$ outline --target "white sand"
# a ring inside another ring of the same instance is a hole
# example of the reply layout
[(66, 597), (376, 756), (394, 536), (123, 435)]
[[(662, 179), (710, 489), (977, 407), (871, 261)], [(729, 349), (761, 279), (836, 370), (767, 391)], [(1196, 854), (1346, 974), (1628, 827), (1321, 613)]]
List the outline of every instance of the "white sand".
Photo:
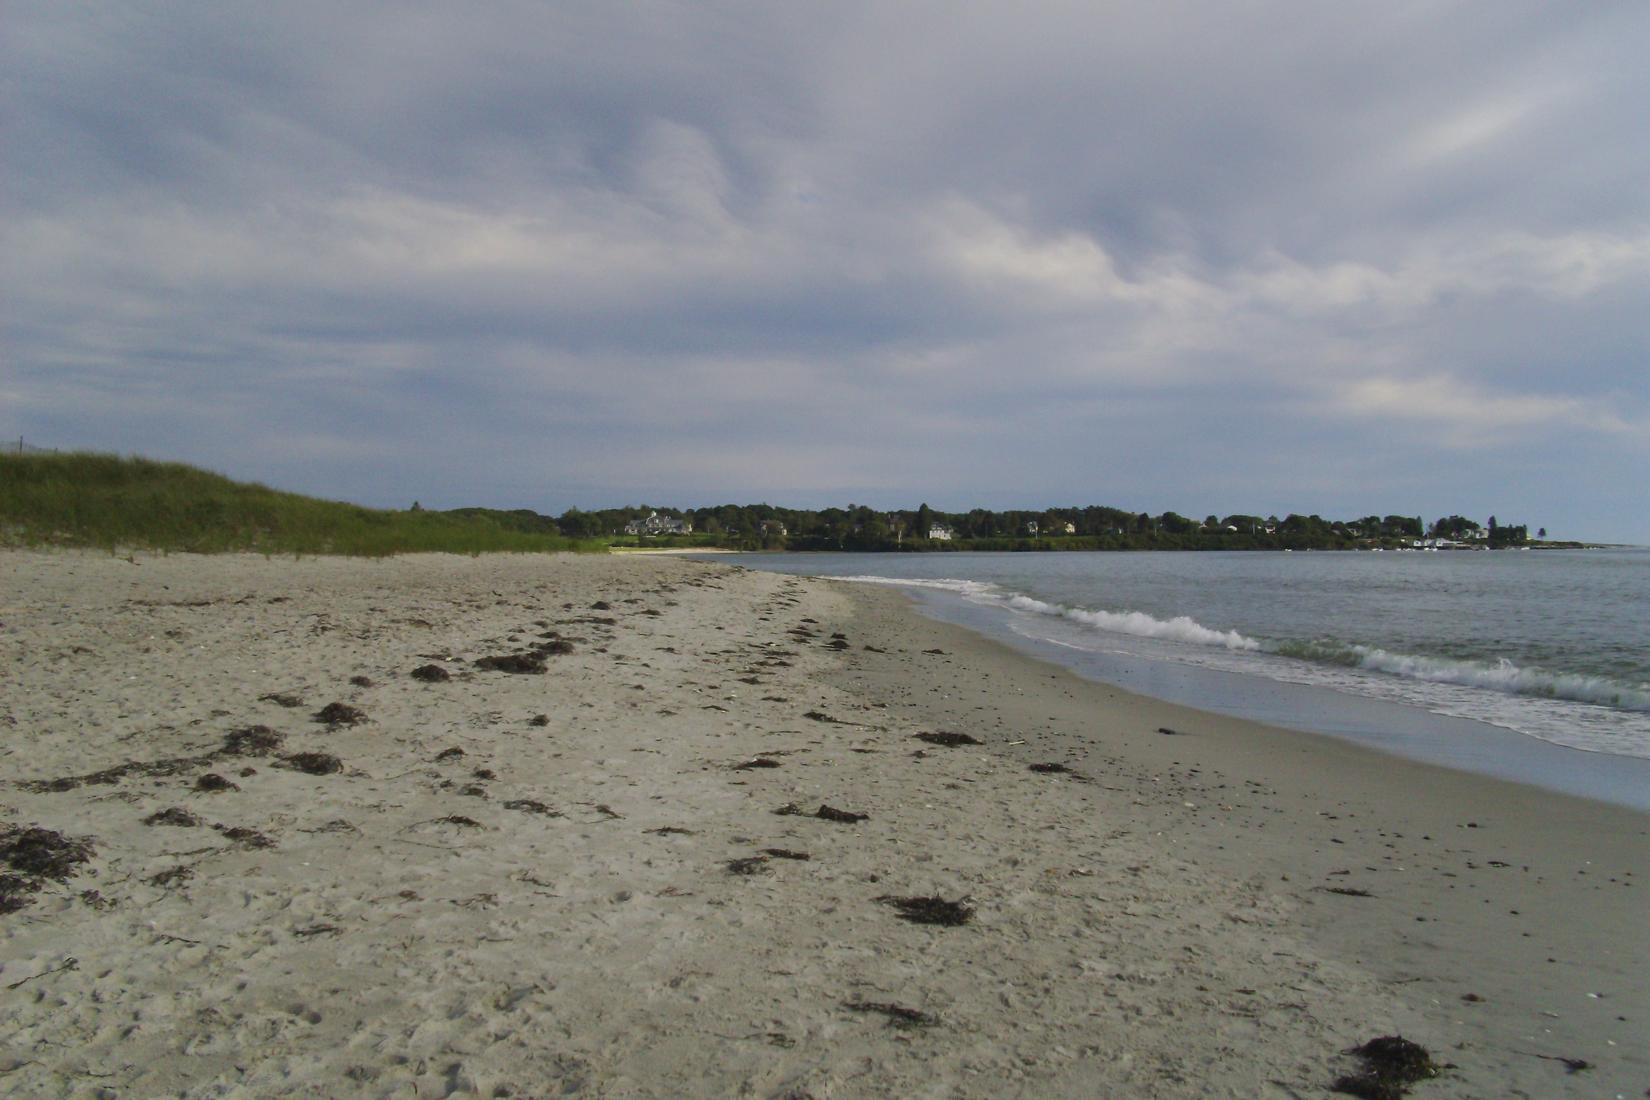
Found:
[[(1641, 1095), (1647, 1075), (1643, 896), (1646, 820), (1640, 816), (1377, 757), (1348, 746), (1179, 710), (1078, 680), (911, 613), (896, 594), (663, 557), (411, 557), (384, 562), (16, 553), (0, 555), (0, 826), (48, 828), (95, 843), (93, 860), (0, 921), (0, 1087), (13, 1095), (200, 1096), (1310, 1096), (1355, 1066), (1342, 1049), (1399, 1030), (1458, 1068), (1415, 1088), (1416, 1097)], [(22, 784), (217, 752), (229, 731), (256, 723), (285, 735), (280, 752), (329, 751), (346, 771), (309, 776), (268, 757), (229, 757), (55, 791)], [(955, 929), (905, 923), (879, 896), (932, 894), (969, 902), (974, 920)], [(574, 641), (540, 676), (474, 670), (474, 658), (523, 649), (551, 630)], [(933, 1027), (902, 1029), (849, 1003), (895, 1004), (933, 1015)], [(855, 825), (771, 812), (791, 802), (869, 813)], [(726, 863), (772, 847), (809, 853), (737, 876)], [(334, 700), (364, 709), (362, 725), (327, 728), (310, 715)], [(911, 739), (935, 728), (970, 732), (984, 745), (941, 749)], [(228, 839), (212, 825), (257, 830), (275, 842), (264, 850)], [(1066, 760), (1096, 781), (1027, 771), (1039, 760)], [(198, 816), (198, 827), (143, 823), (171, 806)], [(435, 661), (454, 679), (426, 685), (408, 673)], [(233, 780), (238, 791), (195, 791), (207, 771)], [(1339, 882), (1370, 890), (1370, 899), (1321, 892)], [(1587, 1059), (1581, 1074), (1536, 1054)], [(734, 770), (762, 752), (781, 767)]]

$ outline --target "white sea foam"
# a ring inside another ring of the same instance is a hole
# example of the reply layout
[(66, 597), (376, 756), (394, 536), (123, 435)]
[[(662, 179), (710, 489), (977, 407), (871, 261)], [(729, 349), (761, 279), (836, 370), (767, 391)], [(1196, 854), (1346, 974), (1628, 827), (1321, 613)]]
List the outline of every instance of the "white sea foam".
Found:
[(1006, 598), (1006, 604), (1013, 609), (1064, 618), (1096, 630), (1139, 637), (1154, 638), (1233, 650), (1254, 651), (1262, 648), (1261, 643), (1233, 630), (1222, 631), (1209, 628), (1186, 616), (1163, 620), (1138, 611), (1114, 612), (1070, 608), (1021, 595)]
[(1493, 664), (1437, 658), (1389, 652), (1381, 649), (1354, 645), (1347, 648), (1356, 656), (1356, 667), (1424, 682), (1453, 684), (1505, 693), (1601, 705), (1622, 710), (1650, 712), (1650, 691), (1640, 690), (1600, 677), (1521, 667), (1505, 659)]

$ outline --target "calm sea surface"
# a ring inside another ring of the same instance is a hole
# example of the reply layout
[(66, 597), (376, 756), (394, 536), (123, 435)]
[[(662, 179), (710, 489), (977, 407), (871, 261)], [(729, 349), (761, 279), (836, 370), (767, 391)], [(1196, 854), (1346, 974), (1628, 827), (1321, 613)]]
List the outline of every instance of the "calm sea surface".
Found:
[(1256, 553), (755, 554), (733, 559), (749, 567), (897, 585), (918, 596), (926, 610), (1067, 665), (1080, 673), (1153, 696), (1279, 724), (1364, 740), (1407, 754), (1650, 807), (1650, 549), (1584, 551)]

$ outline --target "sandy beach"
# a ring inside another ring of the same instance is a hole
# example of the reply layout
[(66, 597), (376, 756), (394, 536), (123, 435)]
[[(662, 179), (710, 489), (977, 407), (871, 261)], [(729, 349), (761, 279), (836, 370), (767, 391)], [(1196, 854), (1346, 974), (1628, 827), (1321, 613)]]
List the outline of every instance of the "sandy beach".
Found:
[(274, 559), (17, 552), (0, 557), (0, 875), (0, 1090), (15, 1096), (941, 1097), (1312, 1097), (1360, 1068), (1349, 1048), (1394, 1033), (1426, 1045), (1444, 1072), (1412, 1087), (1417, 1097), (1640, 1097), (1650, 1088), (1650, 818), (1627, 810), (1387, 757), (1349, 744), (1187, 710), (1083, 680), (916, 613), (898, 592), (661, 555)]

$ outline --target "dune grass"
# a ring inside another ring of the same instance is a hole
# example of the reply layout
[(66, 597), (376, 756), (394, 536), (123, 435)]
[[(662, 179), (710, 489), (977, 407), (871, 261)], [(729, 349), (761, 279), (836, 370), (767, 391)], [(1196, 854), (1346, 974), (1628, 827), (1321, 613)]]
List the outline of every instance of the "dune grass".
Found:
[(0, 455), (0, 546), (91, 547), (118, 550), (379, 556), (417, 552), (483, 553), (603, 550), (599, 541), (566, 539), (558, 534), (512, 529), (485, 515), (373, 509), (275, 490), (260, 484), (239, 482), (188, 465), (93, 453)]

